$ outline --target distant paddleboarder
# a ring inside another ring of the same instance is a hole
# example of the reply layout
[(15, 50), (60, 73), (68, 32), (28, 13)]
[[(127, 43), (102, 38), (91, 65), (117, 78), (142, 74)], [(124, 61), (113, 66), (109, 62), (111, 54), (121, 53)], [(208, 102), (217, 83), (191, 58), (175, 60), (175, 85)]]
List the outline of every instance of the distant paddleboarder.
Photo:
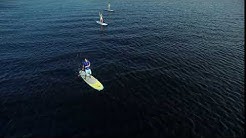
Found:
[(103, 17), (102, 13), (99, 12), (100, 22), (103, 23)]
[(99, 17), (100, 17), (99, 21), (96, 21), (97, 23), (103, 26), (107, 26), (108, 24), (105, 23), (103, 17), (102, 13), (99, 12)]
[(105, 11), (112, 12), (115, 10), (111, 10), (110, 7), (111, 6), (109, 2), (108, 4), (108, 8), (106, 9), (105, 10)]

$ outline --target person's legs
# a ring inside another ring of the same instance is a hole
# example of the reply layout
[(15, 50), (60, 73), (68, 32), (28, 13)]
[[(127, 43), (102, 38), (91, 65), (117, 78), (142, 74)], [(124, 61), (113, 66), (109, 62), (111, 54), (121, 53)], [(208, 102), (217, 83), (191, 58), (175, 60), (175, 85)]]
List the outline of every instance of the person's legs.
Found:
[(92, 75), (91, 69), (89, 69), (89, 76), (91, 79), (91, 73)]
[(86, 69), (85, 71), (86, 75), (84, 76), (87, 76), (91, 78), (91, 69)]
[(84, 70), (84, 79), (86, 79), (86, 70)]

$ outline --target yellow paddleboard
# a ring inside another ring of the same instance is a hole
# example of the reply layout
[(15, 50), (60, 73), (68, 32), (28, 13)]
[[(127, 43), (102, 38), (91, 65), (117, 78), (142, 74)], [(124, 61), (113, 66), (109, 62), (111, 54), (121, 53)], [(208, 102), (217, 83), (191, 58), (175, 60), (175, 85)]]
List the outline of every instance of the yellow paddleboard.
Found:
[(86, 76), (86, 80), (85, 77), (85, 72), (81, 70), (80, 69), (79, 74), (85, 82), (93, 88), (99, 91), (103, 90), (104, 88), (102, 84), (94, 77), (91, 75), (91, 77)]

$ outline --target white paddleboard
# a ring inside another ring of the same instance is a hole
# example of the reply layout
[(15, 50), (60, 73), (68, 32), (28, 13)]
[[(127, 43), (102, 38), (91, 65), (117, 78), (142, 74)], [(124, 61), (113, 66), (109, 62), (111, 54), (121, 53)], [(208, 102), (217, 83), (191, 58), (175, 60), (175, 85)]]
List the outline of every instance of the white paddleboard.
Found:
[(87, 75), (85, 80), (85, 71), (80, 70), (79, 73), (79, 77), (80, 75), (82, 79), (89, 85), (93, 88), (99, 91), (103, 90), (104, 88), (102, 84), (94, 77), (91, 75), (90, 77), (88, 76)]
[(103, 26), (107, 26), (108, 24), (98, 21), (96, 21), (97, 23)]
[(105, 11), (112, 12), (114, 12), (114, 10), (105, 9)]

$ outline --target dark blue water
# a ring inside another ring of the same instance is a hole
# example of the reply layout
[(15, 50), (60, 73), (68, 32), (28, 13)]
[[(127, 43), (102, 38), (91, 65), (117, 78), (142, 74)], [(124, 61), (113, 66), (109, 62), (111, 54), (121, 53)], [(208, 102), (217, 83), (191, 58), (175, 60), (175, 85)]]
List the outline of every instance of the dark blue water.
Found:
[[(243, 127), (245, 123), (244, 110), (244, 0), (111, 0), (111, 8), (116, 12), (108, 13), (102, 10), (107, 7), (107, 0), (0, 0), (0, 136), (10, 137), (65, 136), (108, 136), (163, 137), (167, 136), (188, 137), (192, 136), (199, 137), (242, 137), (245, 133)], [(91, 88), (81, 79), (77, 77), (81, 62), (86, 57), (90, 60), (93, 74), (105, 87), (104, 91), (99, 92)], [(99, 10), (103, 12), (105, 21), (109, 26), (101, 28), (95, 21), (99, 19), (98, 14)]]

